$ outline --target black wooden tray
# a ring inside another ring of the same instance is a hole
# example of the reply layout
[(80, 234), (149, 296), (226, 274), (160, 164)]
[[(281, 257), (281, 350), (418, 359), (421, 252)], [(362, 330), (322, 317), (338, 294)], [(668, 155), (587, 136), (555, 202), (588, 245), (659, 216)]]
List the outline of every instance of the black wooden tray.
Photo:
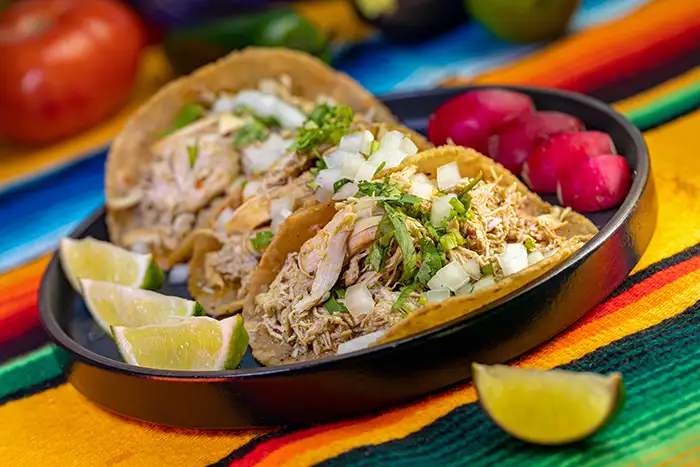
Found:
[[(39, 305), (42, 322), (53, 340), (72, 355), (64, 367), (70, 382), (88, 398), (103, 407), (129, 417), (164, 425), (206, 428), (236, 428), (290, 424), (312, 424), (352, 416), (413, 399), (469, 378), (471, 362), (492, 363), (505, 362), (543, 343), (578, 320), (609, 295), (632, 270), (648, 244), (656, 224), (656, 204), (647, 149), (639, 131), (622, 116), (598, 100), (567, 92), (533, 88), (511, 87), (532, 97), (539, 110), (559, 110), (579, 117), (591, 129), (607, 132), (633, 171), (633, 185), (624, 203), (618, 208), (589, 216), (601, 231), (577, 253), (528, 286), (468, 316), (421, 334), (352, 354), (278, 367), (260, 367), (248, 352), (238, 370), (215, 372), (164, 371), (137, 367), (123, 363), (112, 340), (99, 331), (79, 296), (74, 293), (61, 271), (58, 256), (54, 256), (42, 280)], [(383, 100), (406, 125), (423, 132), (429, 115), (441, 102), (470, 87), (385, 96)], [(108, 239), (102, 209), (79, 226), (72, 236)], [(185, 286), (165, 285), (163, 292), (187, 296)]]

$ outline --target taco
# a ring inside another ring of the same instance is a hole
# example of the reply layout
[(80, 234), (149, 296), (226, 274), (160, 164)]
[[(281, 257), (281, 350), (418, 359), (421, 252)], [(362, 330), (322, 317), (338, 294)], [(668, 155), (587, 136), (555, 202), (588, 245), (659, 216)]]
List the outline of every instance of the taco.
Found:
[[(346, 197), (358, 190), (354, 180), (362, 178), (371, 179), (378, 172), (400, 164), (406, 158), (431, 147), (424, 137), (404, 127), (391, 124), (368, 124), (360, 123), (349, 130), (347, 135), (341, 138), (338, 145), (326, 149), (316, 160), (317, 165), (284, 185), (273, 187), (267, 182), (262, 193), (249, 199), (237, 208), (229, 203), (222, 206), (218, 219), (207, 228), (201, 229), (195, 234), (188, 286), (191, 294), (210, 315), (219, 316), (232, 313), (242, 309), (248, 290), (249, 281), (267, 246), (286, 218), (299, 210), (335, 198)], [(349, 179), (342, 178), (342, 174), (353, 179), (351, 184)], [(370, 170), (361, 169), (366, 164)], [(377, 161), (377, 157), (383, 157), (382, 161)]]
[[(152, 252), (163, 267), (188, 258), (193, 230), (211, 223), (223, 201), (240, 203), (260, 190), (267, 181), (282, 183), (308, 169), (308, 158), (299, 154), (292, 145), (307, 121), (333, 124), (325, 136), (333, 140), (336, 126), (347, 127), (358, 121), (395, 122), (392, 113), (351, 78), (330, 68), (319, 60), (301, 52), (270, 48), (251, 48), (232, 54), (166, 86), (140, 108), (113, 142), (108, 156), (106, 174), (107, 221), (111, 240), (118, 245), (134, 250)], [(302, 140), (305, 148), (316, 144), (315, 139)]]
[(289, 218), (267, 249), (251, 280), (243, 315), (254, 357), (266, 366), (302, 361), (351, 351), (415, 334), (468, 314), (520, 288), (570, 256), (597, 232), (595, 226), (580, 214), (544, 202), (501, 165), (473, 150), (455, 146), (445, 146), (423, 152), (388, 173), (383, 179), (359, 183), (358, 192), (342, 202), (313, 206)]

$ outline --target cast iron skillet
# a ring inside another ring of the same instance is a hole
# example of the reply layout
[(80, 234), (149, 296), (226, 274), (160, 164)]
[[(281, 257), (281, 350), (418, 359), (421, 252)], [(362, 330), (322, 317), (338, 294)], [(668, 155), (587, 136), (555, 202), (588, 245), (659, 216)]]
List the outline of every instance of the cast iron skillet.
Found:
[[(539, 110), (560, 110), (581, 118), (588, 128), (608, 132), (634, 172), (632, 189), (621, 207), (589, 216), (601, 232), (574, 255), (528, 286), (472, 315), (415, 336), (356, 353), (304, 363), (274, 367), (259, 367), (248, 352), (239, 370), (215, 372), (189, 372), (156, 370), (126, 365), (120, 358), (113, 342), (99, 330), (61, 272), (58, 256), (54, 255), (41, 283), (39, 308), (44, 327), (55, 342), (71, 355), (64, 367), (70, 382), (84, 395), (102, 407), (126, 416), (163, 425), (205, 428), (236, 428), (290, 424), (312, 424), (355, 415), (412, 399), (469, 378), (471, 362), (492, 363), (505, 362), (537, 346), (573, 324), (609, 295), (633, 269), (649, 242), (656, 223), (656, 204), (647, 149), (639, 131), (621, 115), (595, 99), (562, 91), (512, 87), (531, 96)], [(429, 114), (441, 103), (468, 87), (388, 96), (382, 100), (409, 126), (423, 132)], [(71, 236), (108, 239), (102, 209), (85, 221)], [(164, 287), (165, 292), (186, 296), (185, 285)]]

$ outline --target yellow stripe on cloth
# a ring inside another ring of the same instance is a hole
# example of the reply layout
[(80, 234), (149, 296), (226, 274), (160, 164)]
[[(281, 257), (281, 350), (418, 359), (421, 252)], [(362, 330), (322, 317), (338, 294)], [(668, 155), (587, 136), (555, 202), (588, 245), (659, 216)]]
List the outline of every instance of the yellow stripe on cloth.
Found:
[(7, 467), (14, 466), (113, 466), (148, 467), (166, 465), (170, 467), (204, 465), (215, 462), (224, 457), (232, 450), (246, 443), (261, 432), (205, 431), (168, 428), (132, 421), (99, 408), (86, 400), (71, 385), (65, 384), (24, 399), (10, 402), (0, 408), (0, 465)]

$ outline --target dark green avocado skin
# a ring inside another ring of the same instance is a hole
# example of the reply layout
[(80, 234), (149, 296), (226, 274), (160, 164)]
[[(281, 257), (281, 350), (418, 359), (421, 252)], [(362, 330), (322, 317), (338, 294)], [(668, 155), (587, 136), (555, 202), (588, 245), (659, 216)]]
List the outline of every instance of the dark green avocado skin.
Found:
[(463, 0), (397, 0), (397, 8), (392, 12), (383, 14), (376, 18), (367, 18), (361, 7), (362, 0), (352, 0), (353, 8), (364, 21), (378, 29), (390, 40), (397, 42), (417, 42), (444, 33), (468, 20), (468, 15), (463, 5)]

